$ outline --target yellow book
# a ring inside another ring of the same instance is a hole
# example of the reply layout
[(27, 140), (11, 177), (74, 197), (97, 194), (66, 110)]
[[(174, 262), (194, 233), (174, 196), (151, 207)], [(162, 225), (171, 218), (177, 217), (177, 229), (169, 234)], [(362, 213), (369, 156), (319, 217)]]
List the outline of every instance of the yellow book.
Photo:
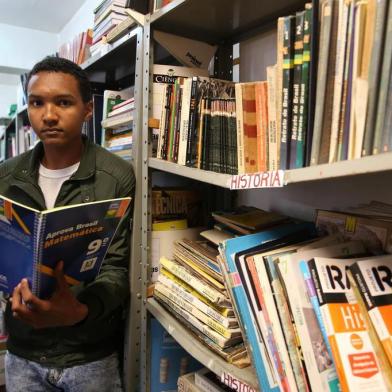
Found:
[(179, 230), (187, 229), (188, 227), (187, 220), (185, 219), (178, 219), (180, 220), (160, 221), (152, 223), (152, 230), (155, 231)]

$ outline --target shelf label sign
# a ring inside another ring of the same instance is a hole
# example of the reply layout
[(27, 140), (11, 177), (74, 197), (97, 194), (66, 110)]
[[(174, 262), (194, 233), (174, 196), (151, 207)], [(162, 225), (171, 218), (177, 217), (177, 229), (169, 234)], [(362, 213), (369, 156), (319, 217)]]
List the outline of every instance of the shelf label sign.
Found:
[(256, 389), (247, 384), (228, 373), (224, 372), (221, 375), (221, 382), (231, 388), (235, 391), (242, 392), (256, 392)]
[(284, 170), (278, 170), (276, 171), (260, 172), (256, 173), (236, 175), (230, 177), (228, 181), (228, 186), (231, 190), (244, 189), (270, 188), (283, 187), (284, 185)]

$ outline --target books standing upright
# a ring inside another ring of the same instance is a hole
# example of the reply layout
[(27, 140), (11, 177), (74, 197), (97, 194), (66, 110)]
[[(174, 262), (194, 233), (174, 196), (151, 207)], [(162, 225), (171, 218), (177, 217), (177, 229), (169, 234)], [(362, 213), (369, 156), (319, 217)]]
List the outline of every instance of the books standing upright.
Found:
[(54, 270), (58, 262), (63, 261), (64, 265), (63, 269), (66, 281), (71, 285), (93, 280), (99, 272), (102, 263), (120, 222), (130, 203), (130, 198), (121, 198), (55, 208), (50, 210), (39, 211), (13, 201), (0, 195), (0, 247), (2, 251), (0, 255), (0, 289), (11, 294), (15, 286), (24, 278), (28, 279), (33, 293), (42, 298), (49, 297), (55, 288)]

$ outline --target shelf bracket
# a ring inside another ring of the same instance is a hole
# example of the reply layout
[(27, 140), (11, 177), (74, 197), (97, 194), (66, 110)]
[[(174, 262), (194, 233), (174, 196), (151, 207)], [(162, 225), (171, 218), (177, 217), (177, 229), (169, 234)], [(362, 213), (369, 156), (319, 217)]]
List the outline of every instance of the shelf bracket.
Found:
[(125, 11), (139, 26), (144, 27), (145, 23), (146, 15), (140, 13), (132, 9), (126, 8)]

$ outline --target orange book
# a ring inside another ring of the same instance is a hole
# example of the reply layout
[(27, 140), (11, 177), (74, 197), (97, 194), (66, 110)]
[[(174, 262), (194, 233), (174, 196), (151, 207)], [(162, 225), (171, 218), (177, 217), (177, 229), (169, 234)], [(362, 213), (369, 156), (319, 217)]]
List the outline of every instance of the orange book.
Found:
[(390, 391), (388, 378), (383, 375), (382, 364), (371, 341), (367, 328), (352, 289), (346, 272), (357, 259), (340, 259), (316, 257), (308, 263), (315, 286), (320, 307), (321, 314), (331, 348), (332, 353), (342, 392), (351, 392)]
[(242, 95), (243, 126), (244, 140), (244, 151), (245, 173), (254, 173), (258, 171), (257, 162), (257, 137), (256, 114), (255, 89), (255, 83), (241, 83)]
[(255, 83), (255, 91), (256, 113), (257, 137), (257, 171), (261, 172), (269, 170), (267, 157), (268, 153), (268, 90), (268, 86), (266, 81), (264, 81)]
[(364, 304), (365, 304), (367, 312), (390, 363), (392, 366), (392, 272), (392, 256), (389, 255), (367, 260), (361, 260), (353, 264), (350, 268), (354, 279), (358, 287)]

